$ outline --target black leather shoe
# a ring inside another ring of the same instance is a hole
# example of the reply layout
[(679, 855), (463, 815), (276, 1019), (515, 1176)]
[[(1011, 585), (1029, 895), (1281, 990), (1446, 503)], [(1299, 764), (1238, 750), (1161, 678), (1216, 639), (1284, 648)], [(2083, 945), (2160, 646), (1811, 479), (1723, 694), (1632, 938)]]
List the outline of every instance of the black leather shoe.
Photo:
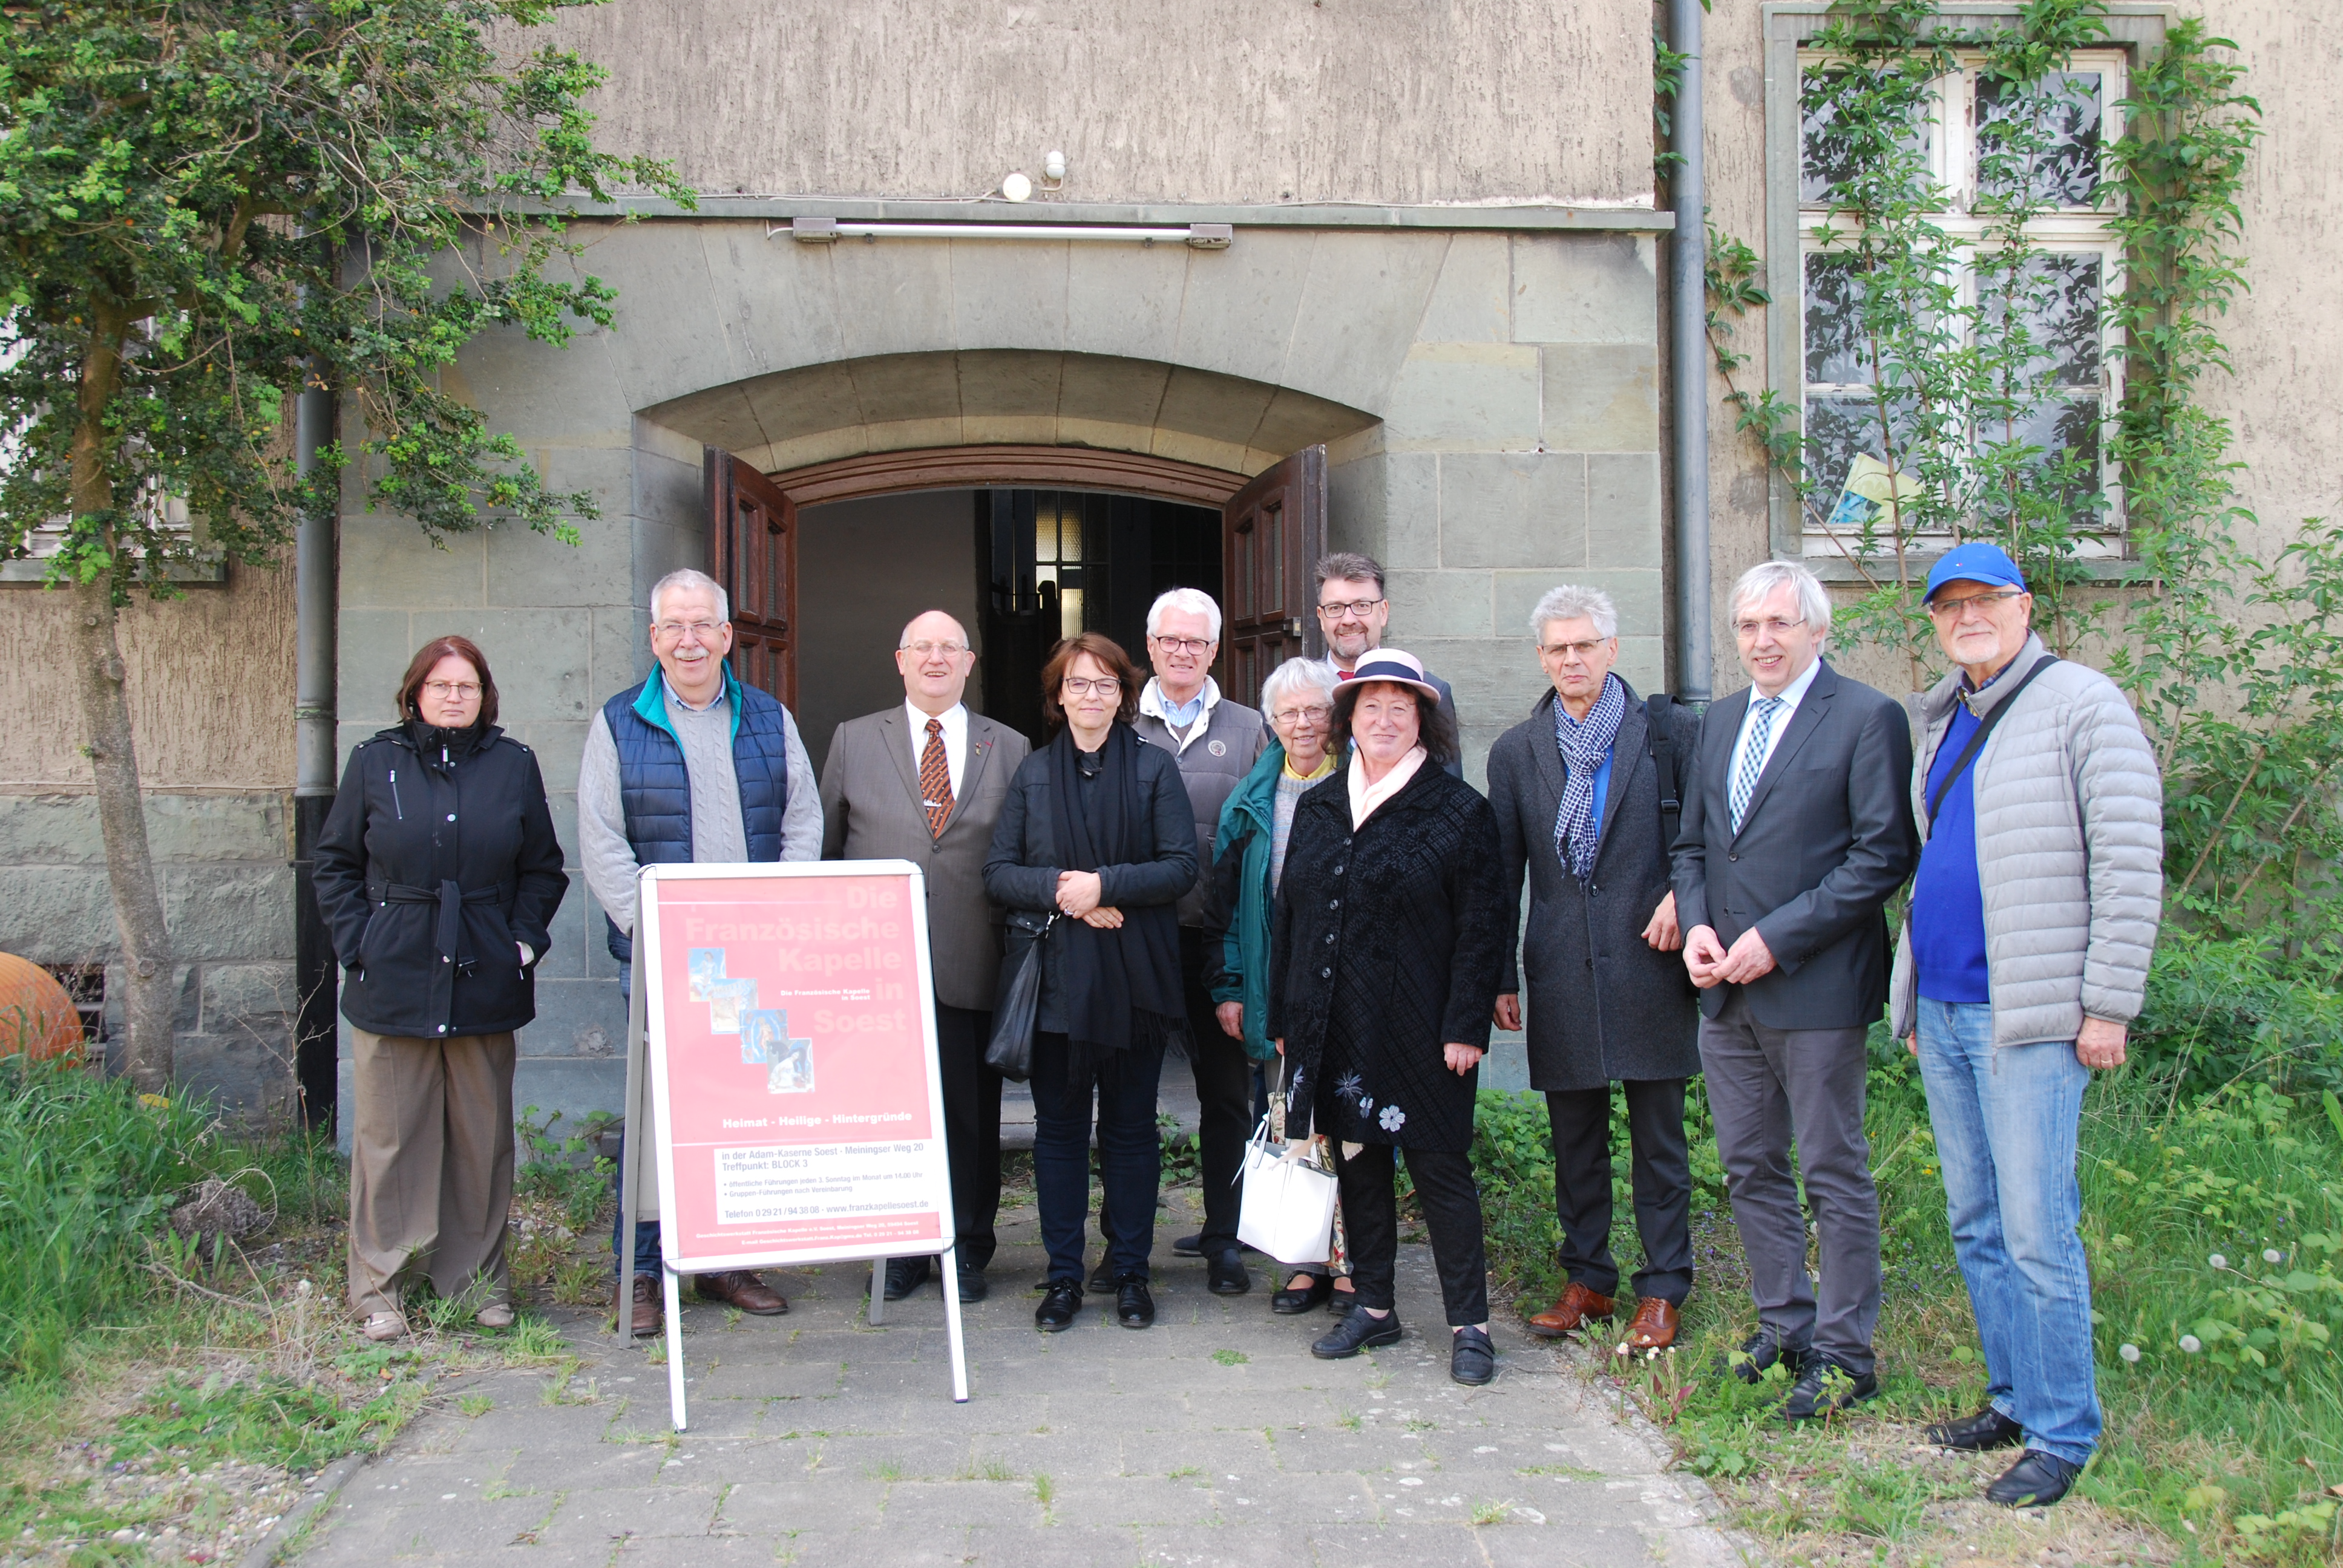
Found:
[(1926, 1427), (1924, 1435), (1930, 1443), (1950, 1450), (1976, 1452), (2018, 1445), (2023, 1442), (2023, 1426), (1989, 1404), (1970, 1416)]
[(1345, 1291), (1338, 1289), (1331, 1289), (1326, 1306), (1329, 1314), (1339, 1318), (1347, 1317), (1355, 1311), (1357, 1304), (1357, 1292), (1355, 1289)]
[(1202, 1235), (1199, 1232), (1176, 1239), (1172, 1245), (1175, 1255), (1189, 1257), (1202, 1257)]
[(1251, 1280), (1240, 1251), (1233, 1246), (1220, 1251), (1207, 1261), (1208, 1288), (1212, 1293), (1224, 1295), (1245, 1294), (1250, 1289)]
[(1324, 1275), (1304, 1273), (1310, 1283), (1301, 1289), (1286, 1288), (1274, 1292), (1271, 1299), (1271, 1311), (1278, 1315), (1297, 1315), (1310, 1312), (1323, 1304), (1333, 1292), (1332, 1278)]
[(1821, 1353), (1809, 1356), (1783, 1408), (1784, 1418), (1794, 1422), (1820, 1419), (1848, 1411), (1856, 1403), (1875, 1398), (1879, 1391), (1875, 1373), (1854, 1374)]
[(1117, 1315), (1120, 1325), (1127, 1329), (1140, 1330), (1151, 1327), (1155, 1319), (1155, 1307), (1146, 1281), (1135, 1279), (1121, 1280), (1117, 1286)]
[(1070, 1280), (1052, 1281), (1043, 1300), (1035, 1312), (1034, 1317), (1037, 1328), (1045, 1332), (1061, 1332), (1071, 1326), (1082, 1304), (1083, 1293), (1079, 1282)]
[(1117, 1277), (1109, 1255), (1103, 1255), (1088, 1278), (1087, 1288), (1091, 1293), (1105, 1294), (1113, 1292), (1117, 1284)]
[(1785, 1348), (1771, 1333), (1761, 1330), (1743, 1343), (1740, 1357), (1729, 1359), (1729, 1371), (1745, 1383), (1755, 1385), (1763, 1382), (1763, 1372), (1777, 1362), (1784, 1364), (1793, 1379), (1805, 1371), (1809, 1356), (1807, 1350)]
[(1402, 1336), (1402, 1327), (1394, 1311), (1378, 1319), (1363, 1310), (1354, 1311), (1311, 1346), (1312, 1355), (1320, 1359), (1347, 1359), (1363, 1350), (1397, 1343)]
[(890, 1302), (901, 1301), (913, 1293), (927, 1282), (930, 1271), (930, 1259), (922, 1258), (900, 1258), (890, 1261), (886, 1268), (883, 1295), (885, 1301)]
[(2013, 1466), (1986, 1488), (1986, 1500), (2007, 1507), (2036, 1507), (2051, 1505), (2066, 1496), (2083, 1468), (2043, 1451), (2028, 1449)]
[(1452, 1380), (1466, 1386), (1484, 1385), (1493, 1380), (1496, 1368), (1493, 1346), (1488, 1333), (1477, 1328), (1466, 1327), (1453, 1332)]
[(957, 1271), (957, 1282), (959, 1300), (964, 1305), (984, 1301), (989, 1293), (989, 1285), (984, 1271), (962, 1266)]

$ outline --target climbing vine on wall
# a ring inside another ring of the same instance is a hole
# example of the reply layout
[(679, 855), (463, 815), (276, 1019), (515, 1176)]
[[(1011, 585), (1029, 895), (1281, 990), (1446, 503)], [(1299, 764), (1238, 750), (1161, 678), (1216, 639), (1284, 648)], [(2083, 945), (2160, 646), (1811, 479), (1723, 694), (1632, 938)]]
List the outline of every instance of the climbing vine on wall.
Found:
[[(1795, 505), (1800, 530), (1848, 562), (1857, 587), (1839, 610), (1838, 638), (1901, 653), (1917, 689), (1941, 667), (1916, 599), (1926, 560), (1955, 541), (1990, 538), (2019, 558), (2036, 593), (2036, 626), (2057, 649), (2105, 665), (2134, 698), (2167, 773), (2168, 890), (2189, 939), (2241, 943), (2333, 982), (2343, 967), (2343, 898), (2333, 871), (2343, 853), (2343, 528), (2310, 518), (2279, 549), (2257, 549), (2262, 528), (2236, 494), (2230, 427), (2198, 396), (2208, 377), (2228, 372), (2220, 323), (2244, 297), (2240, 196), (2259, 120), (2229, 42), (2185, 19), (2130, 65), (2120, 134), (2095, 142), (2077, 53), (2106, 43), (2105, 0), (2032, 0), (2001, 21), (1944, 18), (1925, 0), (1842, 0), (1811, 40), (1802, 86), (1807, 217), (1805, 362), (1776, 380), (1807, 385), (1806, 398), (1754, 384), (1735, 332), (1769, 297), (1757, 252), (1711, 227), (1709, 335), (1726, 403)], [(1972, 160), (1949, 190), (1941, 82), (1958, 70), (1973, 81)], [(2103, 298), (2078, 284), (2077, 209), (2108, 239)]]

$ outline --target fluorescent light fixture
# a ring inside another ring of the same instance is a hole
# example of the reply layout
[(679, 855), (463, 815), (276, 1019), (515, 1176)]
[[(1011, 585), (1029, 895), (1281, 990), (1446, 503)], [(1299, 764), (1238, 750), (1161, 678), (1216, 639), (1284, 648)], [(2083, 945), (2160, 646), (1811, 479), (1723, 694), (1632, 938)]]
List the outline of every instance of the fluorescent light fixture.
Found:
[(829, 244), (842, 238), (874, 240), (887, 237), (1123, 242), (1145, 245), (1179, 243), (1198, 249), (1226, 249), (1232, 242), (1232, 226), (1226, 224), (1199, 224), (1173, 226), (977, 223), (868, 222), (801, 216), (791, 219), (788, 230), (799, 243)]

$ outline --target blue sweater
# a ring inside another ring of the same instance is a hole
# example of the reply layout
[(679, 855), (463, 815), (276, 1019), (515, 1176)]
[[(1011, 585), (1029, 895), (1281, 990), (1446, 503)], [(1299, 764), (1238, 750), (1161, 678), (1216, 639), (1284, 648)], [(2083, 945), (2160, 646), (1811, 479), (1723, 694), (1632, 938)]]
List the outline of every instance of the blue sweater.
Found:
[[(1946, 1003), (1988, 1003), (1990, 999), (1980, 876), (1976, 850), (1976, 816), (1973, 788), (1974, 761), (1945, 793), (1940, 808), (1930, 825), (1912, 888), (1911, 938), (1919, 996)], [(1949, 725), (1929, 766), (1926, 793), (1932, 798), (1981, 723), (1965, 702), (1956, 705)]]

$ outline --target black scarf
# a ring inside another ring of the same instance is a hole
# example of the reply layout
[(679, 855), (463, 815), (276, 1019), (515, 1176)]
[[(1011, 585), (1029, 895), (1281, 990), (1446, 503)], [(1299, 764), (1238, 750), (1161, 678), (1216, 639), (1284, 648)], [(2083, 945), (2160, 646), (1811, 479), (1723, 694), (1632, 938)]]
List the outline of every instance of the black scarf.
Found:
[[(1121, 910), (1125, 920), (1119, 930), (1101, 931), (1078, 920), (1061, 920), (1052, 933), (1067, 1016), (1071, 1063), (1081, 1079), (1108, 1052), (1128, 1050), (1134, 1042), (1178, 1047), (1186, 1040), (1180, 975), (1179, 932), (1174, 904)], [(1101, 867), (1146, 862), (1154, 859), (1153, 816), (1138, 772), (1140, 741), (1130, 726), (1117, 722), (1095, 757), (1097, 783), (1086, 799), (1078, 775), (1085, 759), (1066, 729), (1050, 744), (1051, 829), (1061, 869), (1096, 872)]]

